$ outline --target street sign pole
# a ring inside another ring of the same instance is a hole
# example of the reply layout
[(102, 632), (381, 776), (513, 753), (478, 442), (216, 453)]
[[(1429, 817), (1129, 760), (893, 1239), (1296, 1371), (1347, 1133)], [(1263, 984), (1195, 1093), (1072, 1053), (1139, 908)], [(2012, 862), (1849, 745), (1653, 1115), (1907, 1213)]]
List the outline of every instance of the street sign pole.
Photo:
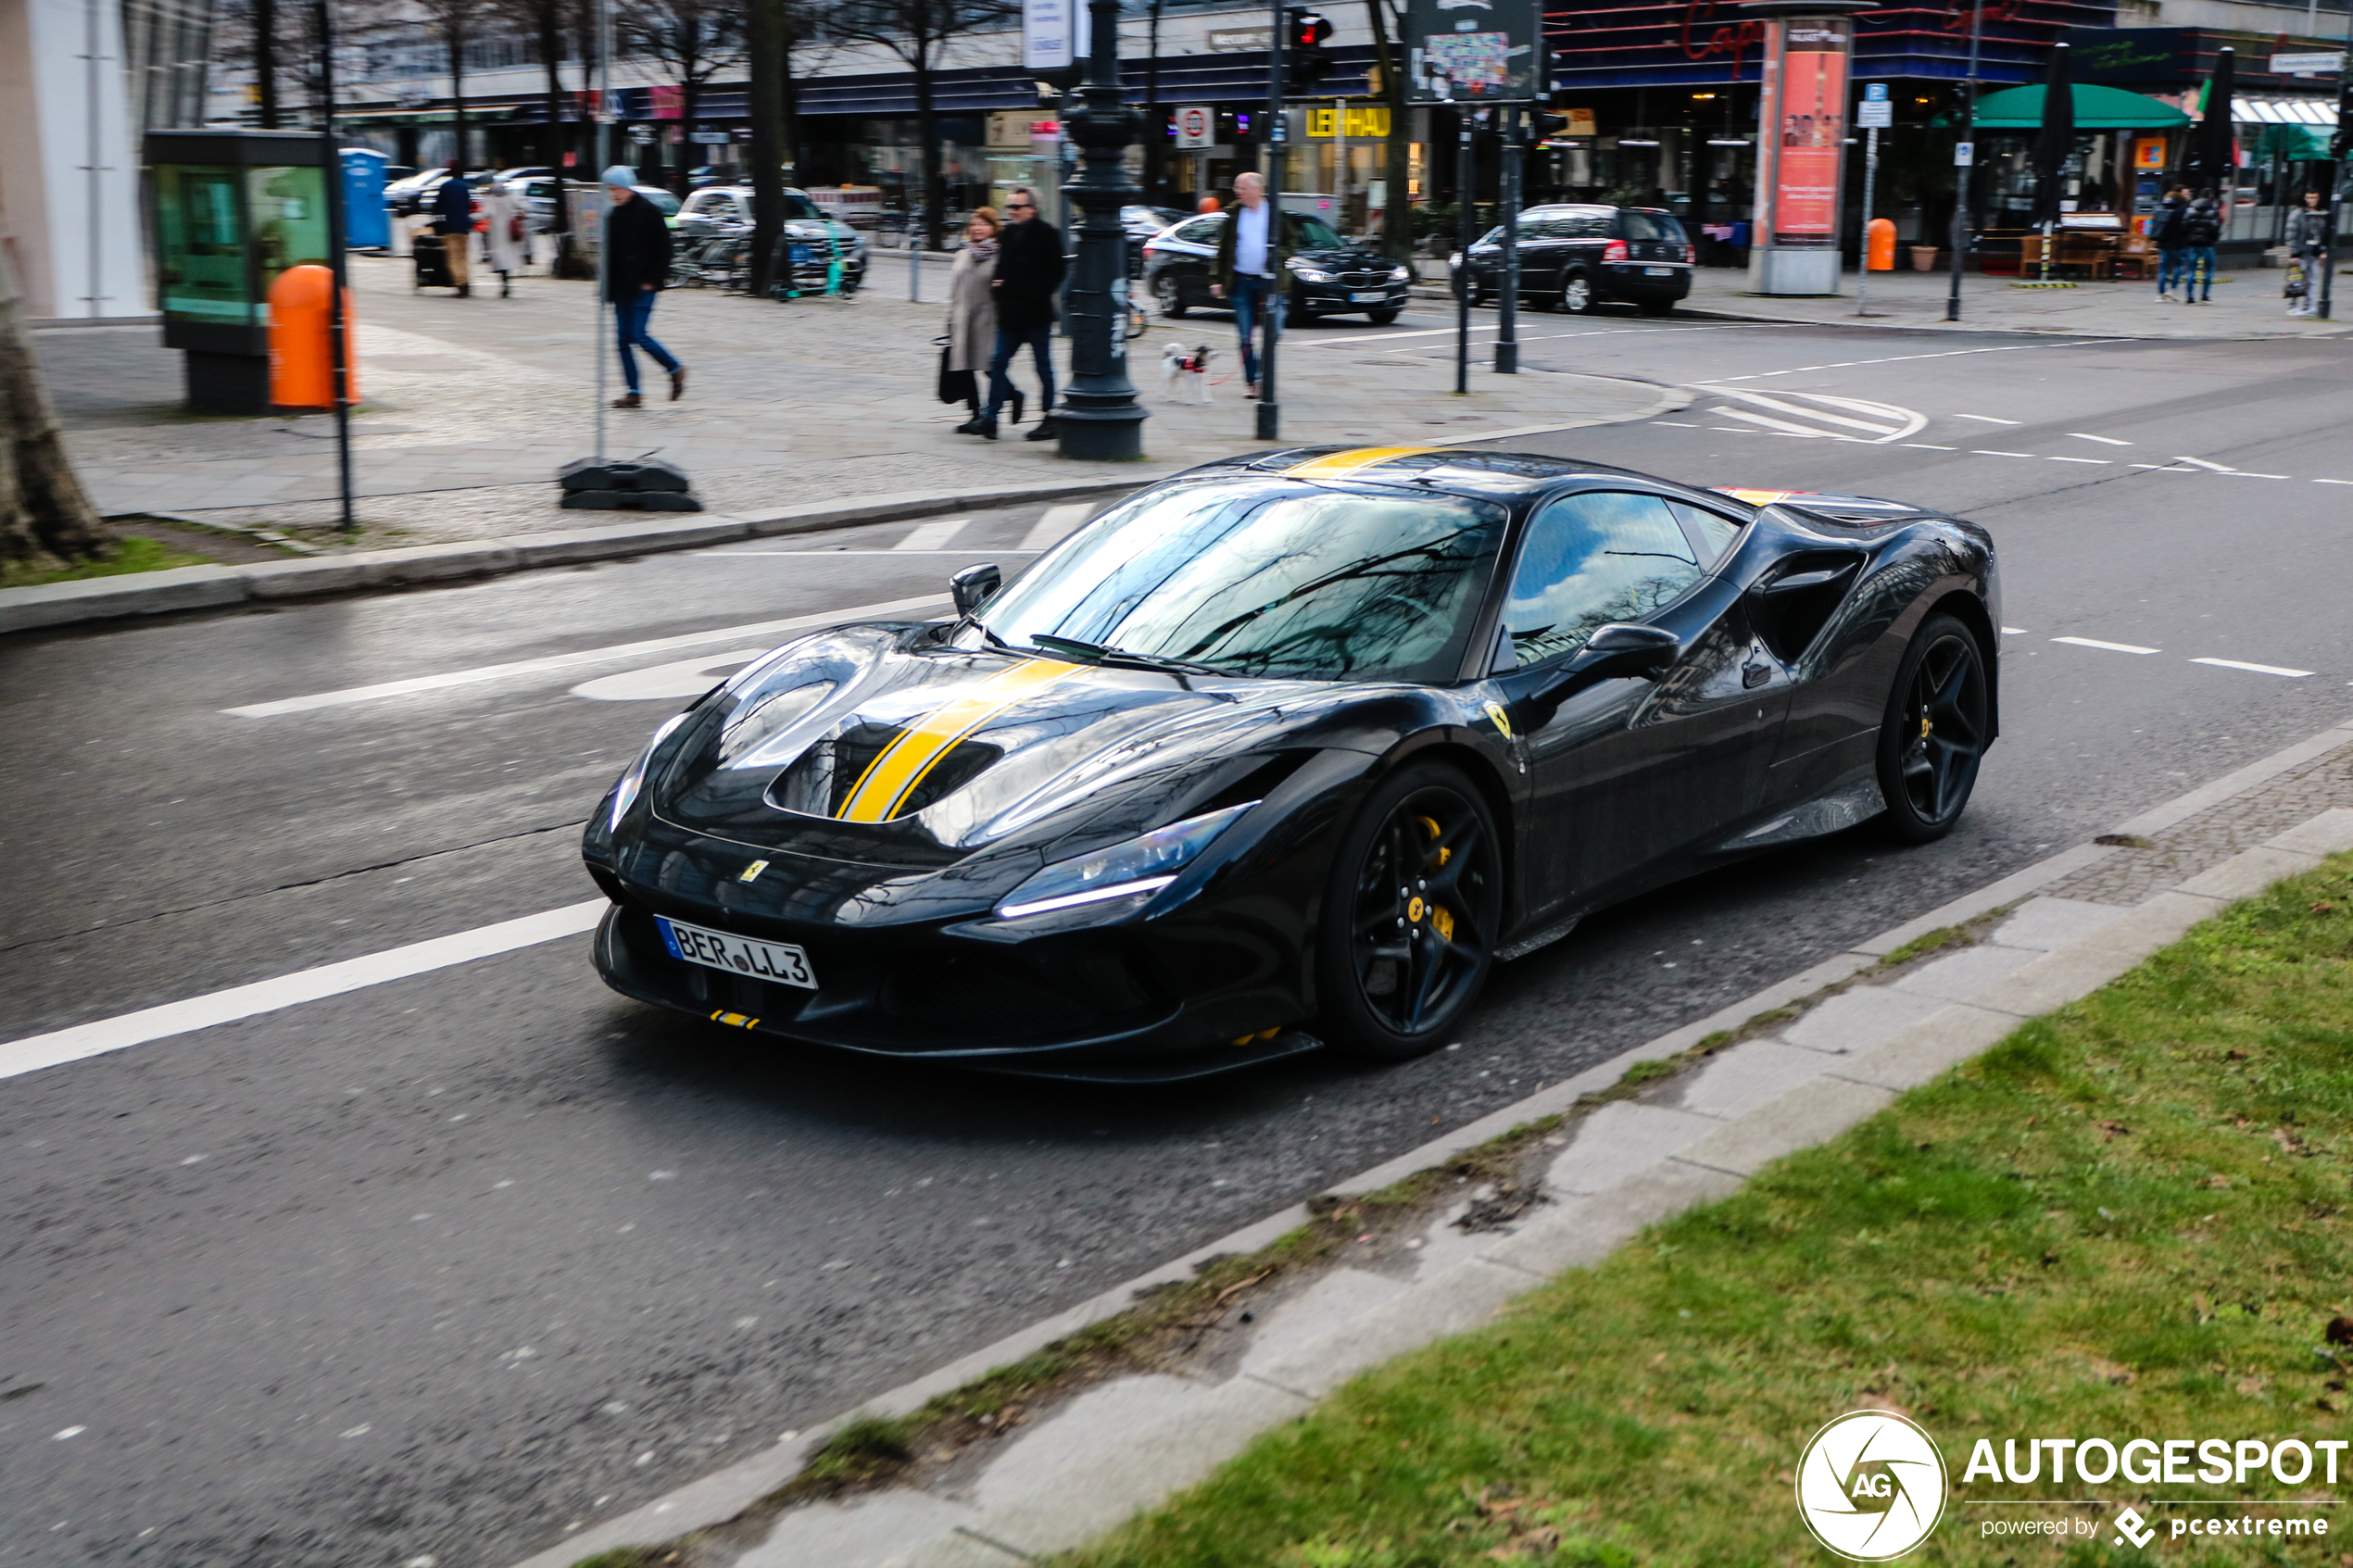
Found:
[(1467, 100), (1457, 104), (1458, 127), (1457, 193), (1459, 252), (1453, 277), (1458, 299), (1455, 395), (1467, 395), (1468, 339), (1473, 285), (1470, 251), (1475, 238), (1475, 160), (1473, 111)]
[[(1270, 260), (1278, 253), (1285, 225), (1280, 195), (1287, 145), (1283, 111), (1285, 80), (1286, 0), (1271, 0), (1266, 132), (1261, 144), (1264, 165), (1264, 198), (1269, 208), (1267, 250)], [(1258, 403), (1255, 417), (1256, 439), (1279, 440), (1280, 409), (1277, 395), (1277, 354), (1278, 329), (1288, 279), (1287, 270), (1278, 269), (1265, 299)]]
[(2353, 74), (2346, 69), (2353, 63), (2353, 13), (2348, 13), (2347, 52), (2338, 61), (2340, 82), (2337, 108), (2337, 122), (2332, 140), (2328, 198), (2324, 205), (2327, 215), (2318, 291), (2313, 302), (2314, 314), (2321, 320), (2332, 319), (2336, 240), (2341, 216), (2347, 152), (2353, 151)]
[(1952, 251), (1946, 320), (1960, 320), (1963, 265), (1969, 227), (1969, 207), (1973, 170), (1977, 119), (1977, 94), (1983, 0), (1972, 0), (1967, 69), (1964, 88), (1966, 117), (1962, 138), (1955, 149), (1956, 194), (1951, 232)]
[(1870, 231), (1875, 207), (1875, 190), (1879, 154), (1879, 131), (1892, 122), (1893, 106), (1886, 82), (1867, 83), (1857, 122), (1866, 132), (1866, 165), (1862, 213), (1862, 228), (1856, 315), (1864, 316), (1870, 266)]
[(333, 0), (319, 0), (318, 19), (321, 54), (321, 132), (326, 158), (326, 202), (328, 255), (332, 275), (329, 320), (334, 421), (338, 468), (339, 531), (356, 532), (349, 421), (349, 325), (346, 305), (347, 277), (346, 195), (343, 162), (335, 128), (336, 94)]
[(1500, 220), (1503, 230), (1502, 289), (1498, 304), (1499, 334), (1494, 347), (1491, 368), (1495, 373), (1516, 374), (1517, 370), (1516, 307), (1519, 285), (1519, 256), (1517, 241), (1517, 217), (1521, 202), (1522, 149), (1520, 144), (1523, 118), (1520, 105), (1504, 105)]

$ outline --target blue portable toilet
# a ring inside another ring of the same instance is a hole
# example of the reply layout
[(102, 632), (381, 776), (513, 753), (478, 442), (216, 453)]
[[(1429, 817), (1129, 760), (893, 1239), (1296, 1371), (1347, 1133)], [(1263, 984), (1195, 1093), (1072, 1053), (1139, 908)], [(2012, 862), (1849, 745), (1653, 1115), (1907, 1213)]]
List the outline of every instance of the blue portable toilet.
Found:
[(389, 248), (391, 236), (389, 222), (383, 200), (387, 156), (372, 149), (346, 147), (341, 150), (344, 182), (344, 218), (347, 248)]

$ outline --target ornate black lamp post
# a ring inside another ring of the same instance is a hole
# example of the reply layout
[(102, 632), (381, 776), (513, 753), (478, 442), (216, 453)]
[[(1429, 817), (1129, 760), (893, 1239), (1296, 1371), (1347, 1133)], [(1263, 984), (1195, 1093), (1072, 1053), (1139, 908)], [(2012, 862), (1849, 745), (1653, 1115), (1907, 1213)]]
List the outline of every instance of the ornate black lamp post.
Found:
[(1074, 94), (1084, 106), (1065, 117), (1071, 139), (1081, 147), (1081, 173), (1064, 189), (1083, 214), (1076, 225), (1076, 260), (1067, 303), (1074, 377), (1056, 416), (1062, 456), (1091, 460), (1136, 459), (1141, 457), (1141, 423), (1146, 417), (1129, 378), (1124, 332), (1128, 284), (1121, 207), (1141, 200), (1142, 192), (1128, 182), (1123, 154), (1137, 140), (1141, 116), (1126, 104), (1117, 74), (1117, 0), (1090, 0), (1091, 49), (1087, 83)]

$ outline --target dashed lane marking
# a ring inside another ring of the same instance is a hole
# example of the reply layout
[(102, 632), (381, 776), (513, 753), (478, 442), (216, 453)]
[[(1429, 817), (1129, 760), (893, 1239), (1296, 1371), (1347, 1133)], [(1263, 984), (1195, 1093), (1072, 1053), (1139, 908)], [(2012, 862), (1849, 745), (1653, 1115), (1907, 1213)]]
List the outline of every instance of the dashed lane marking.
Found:
[(2019, 420), (1966, 413), (1957, 413), (1952, 417), (2007, 426), (2015, 426), (2023, 422)]
[(2037, 454), (1985, 449), (1971, 449), (1970, 455), (1992, 456), (1995, 457), (2032, 459), (2037, 458)]
[(2120, 439), (2084, 433), (2069, 433), (2070, 438), (2120, 446), (2129, 446), (2134, 443)]
[(1739, 376), (1719, 378), (1719, 382), (1729, 383), (1814, 372), (1822, 370), (1991, 353), (2078, 348), (2139, 341), (2132, 338), (2121, 337), (2111, 339), (2073, 340), (2062, 343), (2038, 343), (1935, 352), (1794, 368)]
[(2183, 456), (2176, 455), (2172, 462), (2188, 464), (2214, 472), (2235, 472), (2231, 467), (2196, 457)]
[(2163, 650), (2157, 648), (2076, 636), (2059, 636), (2050, 639), (2055, 642), (2103, 650), (2137, 655), (2155, 655)]
[(2215, 658), (2194, 658), (2189, 661), (2199, 664), (2288, 678), (2306, 678), (2316, 672), (2309, 671)]
[(926, 595), (770, 621), (740, 624), (668, 637), (643, 640), (568, 653), (488, 665), (226, 709), (221, 712), (244, 718), (265, 718), (526, 675), (715, 643), (758, 638), (782, 633), (934, 608), (950, 602), (947, 595)]
[(0, 1044), (0, 1078), (11, 1077), (207, 1028), (585, 933), (594, 929), (610, 905), (598, 898), (172, 1003)]

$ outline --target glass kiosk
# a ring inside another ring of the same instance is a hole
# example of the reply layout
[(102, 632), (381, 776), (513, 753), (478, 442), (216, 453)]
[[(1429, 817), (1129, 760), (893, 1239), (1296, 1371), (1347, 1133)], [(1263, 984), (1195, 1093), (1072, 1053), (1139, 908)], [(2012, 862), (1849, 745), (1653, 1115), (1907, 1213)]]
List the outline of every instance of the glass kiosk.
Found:
[(188, 408), (194, 412), (266, 414), (271, 408), (268, 291), (281, 271), (304, 262), (331, 265), (327, 185), (330, 148), (315, 132), (209, 130), (150, 132), (145, 150), (164, 345), (184, 353)]

